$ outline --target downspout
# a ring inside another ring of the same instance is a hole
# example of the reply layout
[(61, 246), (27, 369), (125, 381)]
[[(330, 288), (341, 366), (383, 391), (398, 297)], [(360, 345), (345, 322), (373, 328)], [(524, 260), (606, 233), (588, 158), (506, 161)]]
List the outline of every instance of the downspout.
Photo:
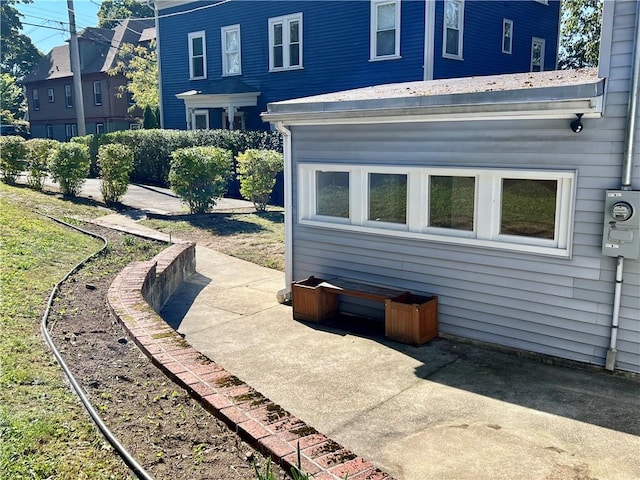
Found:
[[(622, 167), (621, 190), (632, 190), (631, 180), (633, 163), (634, 145), (636, 134), (636, 121), (638, 113), (639, 99), (638, 90), (640, 86), (640, 30), (639, 26), (640, 14), (640, 2), (637, 2), (636, 19), (634, 31), (634, 38), (635, 42), (632, 57), (632, 67), (628, 111), (628, 118)], [(620, 308), (622, 289), (624, 265), (624, 256), (617, 256), (613, 312), (611, 326), (610, 348), (607, 353), (605, 369), (612, 371), (615, 369), (615, 362), (617, 351), (617, 342)]]
[(277, 293), (278, 300), (281, 304), (290, 299), (291, 294), (292, 272), (292, 233), (293, 229), (292, 190), (292, 165), (291, 142), (291, 131), (281, 122), (276, 122), (276, 128), (283, 136), (284, 172), (284, 205), (285, 211), (284, 215), (285, 227), (285, 287)]
[(158, 104), (159, 114), (160, 128), (164, 129), (163, 100), (163, 94), (162, 81), (161, 68), (160, 45), (159, 23), (157, 1), (147, 0), (147, 6), (149, 6), (149, 3), (153, 3), (154, 13), (154, 20), (156, 32), (156, 59), (157, 63), (158, 83), (158, 92), (159, 106)]

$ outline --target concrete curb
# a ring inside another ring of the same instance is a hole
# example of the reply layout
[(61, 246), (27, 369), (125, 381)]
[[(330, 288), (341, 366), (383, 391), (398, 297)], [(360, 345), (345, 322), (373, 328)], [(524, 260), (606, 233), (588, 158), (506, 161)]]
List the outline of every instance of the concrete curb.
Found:
[(298, 449), (300, 450), (301, 468), (303, 472), (312, 474), (315, 480), (343, 480), (347, 474), (350, 480), (394, 480), (391, 476), (317, 431), (285, 410), (193, 348), (161, 318), (151, 305), (161, 308), (152, 298), (167, 298), (183, 276), (194, 272), (195, 244), (176, 244), (166, 249), (150, 261), (133, 263), (124, 268), (110, 286), (107, 297), (110, 308), (145, 355), (177, 384), (186, 390), (209, 411), (236, 431), (242, 438), (287, 469), (298, 466)]

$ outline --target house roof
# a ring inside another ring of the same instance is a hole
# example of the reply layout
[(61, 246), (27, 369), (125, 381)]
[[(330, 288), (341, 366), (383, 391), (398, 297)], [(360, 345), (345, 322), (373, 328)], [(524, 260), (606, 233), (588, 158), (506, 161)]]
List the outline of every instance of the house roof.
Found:
[[(152, 20), (126, 19), (113, 29), (88, 27), (79, 32), (78, 39), (81, 51), (91, 45), (95, 48), (94, 55), (90, 56), (90, 60), (82, 65), (82, 74), (106, 72), (115, 66), (117, 52), (122, 45), (126, 43), (138, 44), (143, 34), (150, 29), (155, 33)], [(70, 57), (70, 47), (68, 43), (64, 45), (54, 47), (48, 54), (43, 57), (33, 71), (24, 77), (25, 84), (60, 78), (72, 77)], [(148, 37), (152, 32), (147, 32)]]
[(261, 115), (266, 121), (292, 123), (361, 122), (368, 118), (377, 121), (437, 120), (441, 119), (462, 120), (484, 117), (496, 118), (551, 117), (571, 117), (580, 112), (586, 117), (596, 117), (602, 114), (602, 98), (604, 94), (604, 79), (599, 78), (595, 69), (586, 69), (486, 76), (388, 84), (271, 103), (267, 107), (267, 111)]

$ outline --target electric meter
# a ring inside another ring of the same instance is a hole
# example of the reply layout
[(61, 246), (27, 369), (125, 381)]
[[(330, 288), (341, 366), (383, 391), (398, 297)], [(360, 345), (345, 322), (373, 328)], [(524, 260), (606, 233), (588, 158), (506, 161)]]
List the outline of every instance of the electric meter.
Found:
[(626, 221), (630, 219), (633, 214), (633, 207), (627, 202), (618, 202), (613, 204), (611, 208), (611, 215), (615, 220), (620, 221)]

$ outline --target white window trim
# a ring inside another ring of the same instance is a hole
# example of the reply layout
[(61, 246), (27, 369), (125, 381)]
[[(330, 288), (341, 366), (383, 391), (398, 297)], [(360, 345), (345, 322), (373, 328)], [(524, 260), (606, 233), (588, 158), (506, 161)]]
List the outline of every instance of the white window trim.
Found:
[[(303, 69), (303, 14), (301, 12), (293, 14), (268, 19), (269, 37), (269, 72), (276, 72)], [(300, 64), (292, 66), (290, 64), (289, 48), (290, 44), (288, 23), (292, 21), (299, 21), (299, 54)], [(273, 54), (274, 40), (273, 27), (277, 24), (282, 24), (283, 46), (283, 67), (274, 67), (274, 58)]]
[(46, 134), (47, 138), (53, 138), (53, 125), (51, 124), (47, 124), (46, 127)]
[(444, 8), (446, 9), (446, 3), (449, 1), (457, 3), (460, 5), (459, 10), (458, 41), (459, 48), (457, 55), (450, 54), (446, 52), (447, 28), (443, 11), (443, 29), (442, 38), (443, 36), (442, 54), (443, 58), (458, 60), (463, 60), (463, 49), (464, 27), (464, 22), (465, 0), (445, 0)]
[[(508, 54), (512, 54), (513, 48), (513, 20), (503, 18), (502, 39), (502, 53)], [(504, 47), (504, 41), (506, 37), (506, 25), (510, 25), (510, 34), (511, 32), (510, 39), (509, 48), (507, 51)]]
[(530, 66), (530, 71), (533, 71), (533, 59), (534, 47), (536, 43), (540, 43), (542, 45), (541, 52), (540, 67), (540, 71), (544, 71), (544, 63), (545, 57), (546, 43), (545, 39), (536, 37), (532, 37), (531, 47)]
[[(233, 25), (227, 26), (221, 28), (221, 43), (222, 65), (222, 71), (223, 76), (231, 76), (242, 75), (241, 35), (240, 28), (240, 24)], [(227, 60), (227, 46), (225, 41), (226, 37), (226, 33), (236, 31), (237, 31), (238, 39), (238, 53), (239, 65), (240, 67), (239, 72), (233, 73), (228, 72)]]
[[(245, 123), (245, 112), (240, 111), (236, 111), (234, 114), (234, 124), (236, 119), (240, 119), (240, 130), (246, 130)], [(221, 117), (222, 129), (228, 130), (229, 126), (228, 115), (226, 111), (223, 111)]]
[[(206, 38), (205, 31), (199, 31), (197, 32), (192, 32), (188, 34), (189, 67), (189, 75), (190, 80), (207, 79), (207, 59), (206, 42)], [(203, 76), (194, 76), (193, 61), (194, 56), (193, 51), (193, 39), (197, 38), (202, 38), (203, 52)]]
[(196, 130), (196, 116), (205, 116), (206, 118), (206, 122), (207, 128), (206, 128), (208, 131), (210, 123), (209, 110), (205, 109), (200, 109), (198, 110), (193, 110), (192, 112), (191, 123), (191, 130)]
[[(105, 132), (105, 130), (104, 123), (96, 123), (95, 127), (96, 129), (96, 134), (104, 134)], [(103, 131), (100, 131), (101, 130)]]
[(136, 122), (131, 122), (133, 123), (129, 123), (129, 129), (132, 130), (138, 130), (142, 129), (142, 125), (141, 124)]
[(548, 5), (548, 0), (533, 0), (544, 5)]
[(47, 89), (48, 102), (50, 103), (54, 103), (55, 101), (55, 92), (54, 88), (51, 88), (51, 87)]
[[(577, 173), (572, 170), (516, 170), (494, 169), (441, 168), (366, 165), (298, 164), (298, 223), (304, 225), (373, 234), (425, 240), (436, 242), (567, 258), (571, 258), (571, 243)], [(504, 234), (500, 234), (501, 188), (503, 178), (515, 179), (554, 180), (558, 183), (554, 240)], [(429, 179), (431, 175), (476, 177), (476, 186), (473, 231), (428, 227)], [(368, 173), (391, 173), (408, 175), (407, 192), (407, 224), (395, 224), (368, 221)], [(317, 171), (346, 172), (350, 173), (349, 206), (349, 219), (315, 215), (316, 197), (316, 175)]]
[[(93, 89), (94, 105), (96, 106), (100, 106), (102, 105), (102, 101), (101, 82), (98, 80), (93, 82)], [(98, 94), (100, 97), (100, 99), (98, 99)]]
[[(400, 42), (401, 12), (401, 0), (371, 0), (370, 15), (370, 61), (392, 60), (401, 58), (400, 53)], [(378, 6), (386, 4), (395, 4), (395, 50), (394, 54), (388, 55), (383, 55), (379, 56), (376, 54), (377, 50), (377, 18)]]

